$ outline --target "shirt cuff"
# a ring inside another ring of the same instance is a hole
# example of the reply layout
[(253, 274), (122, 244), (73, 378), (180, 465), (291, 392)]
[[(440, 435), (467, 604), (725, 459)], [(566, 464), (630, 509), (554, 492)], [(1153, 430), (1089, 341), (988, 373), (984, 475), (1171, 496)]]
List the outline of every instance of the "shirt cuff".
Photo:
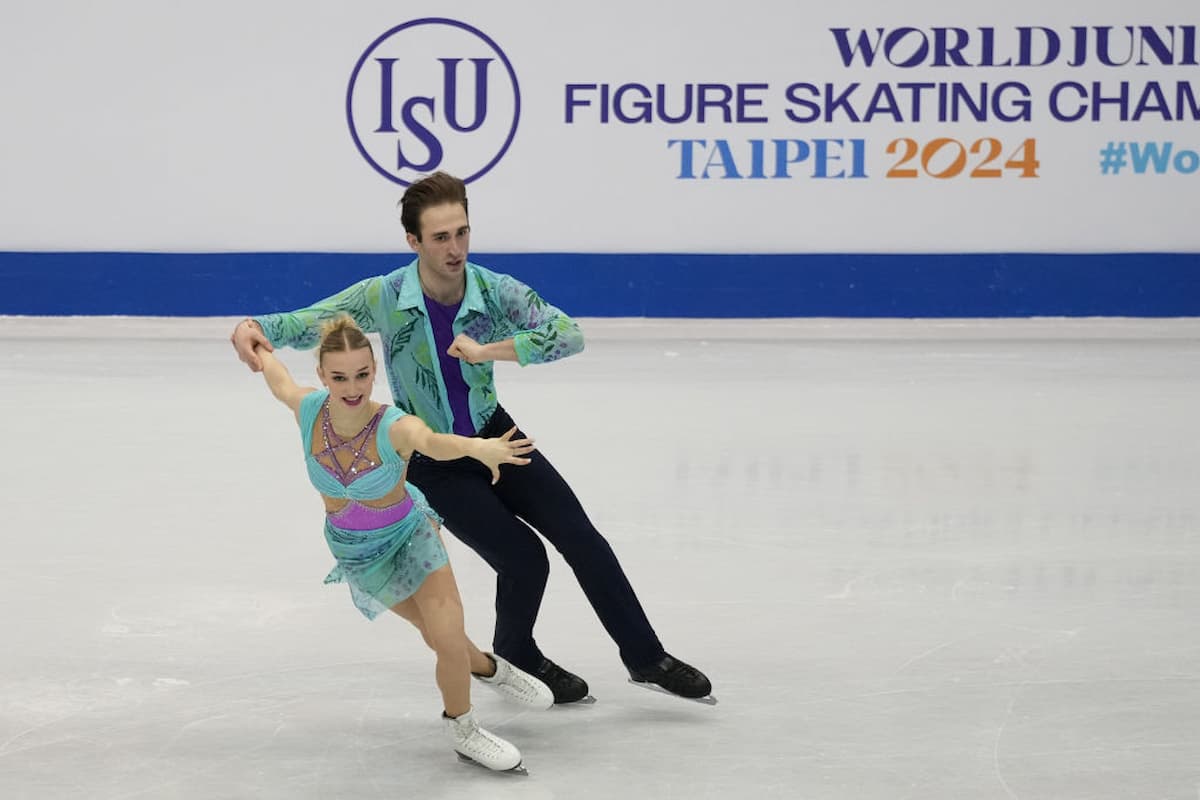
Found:
[(266, 323), (268, 319), (268, 315), (261, 316), (252, 316), (247, 318), (256, 323), (259, 327), (263, 334), (270, 342), (273, 347), (278, 347), (279, 343), (275, 341), (270, 332), (274, 326), (269, 326)]
[(536, 348), (530, 344), (530, 336), (529, 332), (521, 332), (513, 335), (513, 342), (518, 364), (524, 366), (538, 361)]

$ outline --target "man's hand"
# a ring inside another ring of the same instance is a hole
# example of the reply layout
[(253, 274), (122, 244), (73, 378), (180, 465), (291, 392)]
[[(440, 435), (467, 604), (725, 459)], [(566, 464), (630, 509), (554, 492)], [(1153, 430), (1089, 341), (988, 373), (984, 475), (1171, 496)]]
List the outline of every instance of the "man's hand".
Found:
[(484, 346), (465, 334), (458, 334), (447, 350), (447, 354), (471, 364), (475, 364), (490, 360), (485, 355)]
[(255, 351), (259, 346), (268, 352), (273, 352), (273, 347), (256, 322), (247, 318), (238, 324), (231, 335), (230, 340), (240, 360), (245, 363), (254, 372), (261, 372), (263, 367), (261, 360)]

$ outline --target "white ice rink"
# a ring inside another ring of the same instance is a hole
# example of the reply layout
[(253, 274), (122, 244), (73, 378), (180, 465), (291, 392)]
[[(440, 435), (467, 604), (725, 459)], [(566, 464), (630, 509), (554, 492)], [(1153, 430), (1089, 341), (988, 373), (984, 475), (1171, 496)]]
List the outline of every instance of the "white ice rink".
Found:
[[(567, 477), (618, 554), (667, 649), (707, 671), (721, 704), (710, 708), (630, 686), (612, 645), (556, 552), (536, 637), (548, 656), (588, 679), (597, 704), (520, 713), (480, 686), (474, 702), (483, 722), (521, 747), (530, 777), (501, 776), (458, 764), (441, 734), (432, 656), (401, 619), (365, 622), (343, 588), (320, 583), (331, 563), (321, 532), (321, 504), (306, 480), (295, 423), (235, 357), (226, 339), (235, 320), (0, 319), (0, 484), (4, 491), (0, 577), (0, 798), (72, 799), (519, 798), (731, 798), (1027, 800), (1200, 798), (1200, 320), (850, 321), (701, 322), (584, 320), (588, 350), (559, 364), (497, 368), (501, 401)], [(493, 575), (469, 549), (449, 539), (472, 637), (490, 645)], [(299, 377), (312, 377), (312, 354), (287, 350), (285, 359)]]

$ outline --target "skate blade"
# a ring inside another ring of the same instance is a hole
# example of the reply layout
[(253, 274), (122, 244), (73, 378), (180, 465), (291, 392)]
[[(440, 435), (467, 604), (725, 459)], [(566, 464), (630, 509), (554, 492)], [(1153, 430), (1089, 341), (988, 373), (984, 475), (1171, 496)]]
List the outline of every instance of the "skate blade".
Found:
[(554, 707), (564, 708), (569, 707), (591, 705), (597, 703), (597, 698), (589, 694), (578, 700), (565, 703), (555, 703)]
[(668, 691), (662, 687), (653, 683), (633, 680), (631, 677), (628, 682), (633, 685), (663, 694), (674, 698), (711, 706), (719, 704), (717, 698), (711, 694), (707, 696), (699, 698), (689, 698), (678, 695)]
[(462, 763), (478, 767), (487, 771), (499, 774), (529, 776), (529, 773), (522, 763), (506, 770), (494, 770), (479, 762), (461, 753), (456, 753), (458, 760)]

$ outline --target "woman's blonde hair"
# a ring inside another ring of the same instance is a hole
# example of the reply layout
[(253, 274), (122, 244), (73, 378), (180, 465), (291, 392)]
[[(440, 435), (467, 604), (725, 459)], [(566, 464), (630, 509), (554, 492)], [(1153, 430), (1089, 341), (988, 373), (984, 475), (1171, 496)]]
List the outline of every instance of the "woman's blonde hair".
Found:
[(343, 313), (324, 322), (321, 327), (321, 339), (318, 350), (318, 363), (322, 363), (324, 354), (334, 352), (347, 352), (365, 348), (371, 351), (372, 361), (374, 361), (374, 353), (369, 340), (353, 319), (347, 314)]

